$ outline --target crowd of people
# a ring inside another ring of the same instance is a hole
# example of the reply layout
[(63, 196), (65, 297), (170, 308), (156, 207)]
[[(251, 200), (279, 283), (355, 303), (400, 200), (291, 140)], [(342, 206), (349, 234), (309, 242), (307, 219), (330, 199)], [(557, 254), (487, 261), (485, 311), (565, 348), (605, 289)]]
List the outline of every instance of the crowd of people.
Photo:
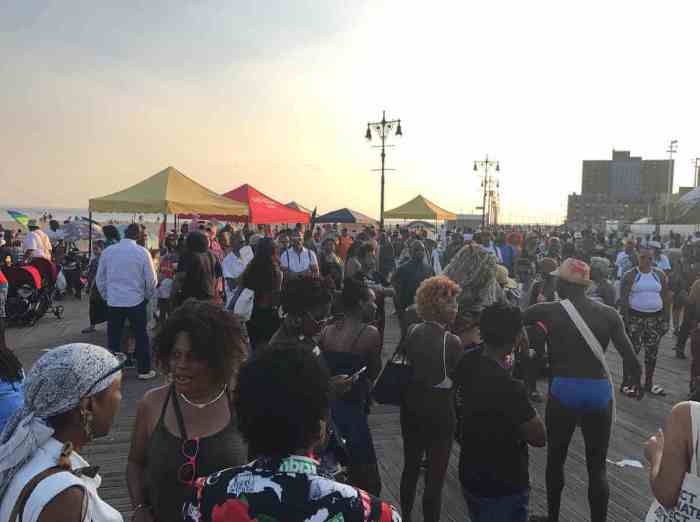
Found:
[[(165, 384), (148, 391), (138, 403), (125, 477), (135, 521), (341, 520), (412, 521), (419, 476), (424, 473), (423, 520), (440, 521), (444, 483), (453, 445), (459, 445), (459, 476), (470, 521), (560, 521), (567, 452), (577, 426), (585, 439), (590, 520), (606, 521), (609, 493), (605, 461), (616, 413), (616, 389), (604, 354), (611, 342), (621, 358), (625, 374), (618, 393), (635, 400), (667, 393), (654, 377), (660, 342), (674, 324), (677, 357), (684, 358), (687, 339), (691, 340), (690, 394), (697, 392), (700, 381), (700, 335), (697, 328), (700, 293), (690, 240), (683, 246), (673, 234), (665, 250), (658, 237), (636, 238), (554, 229), (425, 230), (321, 227), (254, 228), (193, 221), (164, 236), (159, 250), (147, 250), (143, 226), (132, 222), (121, 235), (115, 226), (104, 226), (104, 238), (94, 242), (85, 285), (90, 311), (86, 334), (107, 323), (107, 349), (80, 342), (49, 350), (26, 372), (5, 340), (3, 307), (8, 283), (0, 276), (0, 519), (122, 521), (121, 515), (99, 497), (99, 476), (79, 452), (94, 439), (108, 434), (119, 406), (123, 372), (134, 367), (140, 380), (164, 376)], [(393, 309), (401, 328), (399, 347), (411, 373), (400, 389), (400, 422), (404, 458), (400, 484), (400, 507), (381, 501), (382, 481), (368, 416), (374, 404), (373, 387), (382, 374), (386, 320)], [(675, 506), (691, 452), (695, 402), (684, 402), (672, 409), (667, 434), (657, 433), (646, 445), (652, 490), (663, 506)], [(529, 513), (529, 447), (546, 448), (547, 514)], [(25, 255), (55, 258), (49, 238), (34, 221), (25, 240)], [(663, 253), (677, 245), (686, 248), (679, 260)], [(548, 393), (539, 391), (536, 383), (546, 375)], [(533, 405), (546, 400), (544, 419)]]

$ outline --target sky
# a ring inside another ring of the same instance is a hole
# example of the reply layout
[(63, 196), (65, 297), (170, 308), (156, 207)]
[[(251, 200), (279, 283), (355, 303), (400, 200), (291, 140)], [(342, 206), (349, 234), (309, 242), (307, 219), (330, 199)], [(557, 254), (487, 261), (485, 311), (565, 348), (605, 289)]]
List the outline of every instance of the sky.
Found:
[(665, 158), (669, 140), (677, 138), (676, 187), (692, 183), (692, 160), (700, 155), (697, 37), (700, 4), (683, 0), (531, 1), (312, 1), (274, 0), (180, 1), (11, 0), (0, 3), (0, 177), (3, 186), (0, 204), (39, 207), (86, 207), (88, 199), (121, 190), (171, 165), (219, 193), (247, 182), (282, 203), (293, 200), (322, 212), (345, 206), (379, 217), (379, 151), (364, 139), (367, 122), (387, 117), (402, 119), (403, 138), (391, 138), (387, 159), (386, 196), (388, 210), (420, 194), (453, 212), (474, 213), (480, 202), (479, 176), (473, 170), (473, 161), (488, 156), (500, 162), (501, 221), (559, 222), (566, 213), (566, 195), (579, 191), (582, 159), (608, 159), (615, 148), (649, 159)]

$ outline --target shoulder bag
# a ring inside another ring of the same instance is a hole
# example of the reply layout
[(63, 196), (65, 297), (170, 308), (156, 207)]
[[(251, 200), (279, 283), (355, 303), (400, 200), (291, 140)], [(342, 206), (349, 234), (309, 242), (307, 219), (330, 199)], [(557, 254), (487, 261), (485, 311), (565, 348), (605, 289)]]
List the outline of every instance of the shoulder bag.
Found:
[(571, 301), (567, 300), (562, 300), (560, 302), (588, 346), (596, 357), (600, 362), (604, 370), (611, 387), (612, 393), (612, 421), (614, 426), (616, 419), (616, 400), (615, 387), (612, 379), (612, 375), (610, 371), (605, 357), (605, 353), (600, 343)]
[(231, 312), (240, 317), (242, 321), (246, 322), (251, 319), (253, 311), (255, 299), (255, 293), (253, 290), (239, 286), (234, 291), (231, 298), (228, 303), (226, 309)]
[(415, 328), (415, 324), (397, 347), (393, 355), (387, 362), (373, 389), (373, 397), (378, 403), (391, 405), (400, 406), (405, 388), (411, 380), (413, 372), (405, 350), (406, 344)]

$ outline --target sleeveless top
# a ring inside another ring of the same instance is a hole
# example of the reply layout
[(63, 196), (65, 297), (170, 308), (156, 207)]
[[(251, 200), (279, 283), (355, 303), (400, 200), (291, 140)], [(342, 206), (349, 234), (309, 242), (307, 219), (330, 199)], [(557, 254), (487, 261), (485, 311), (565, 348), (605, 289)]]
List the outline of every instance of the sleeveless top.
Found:
[[(122, 522), (123, 518), (119, 512), (101, 499), (97, 491), (101, 483), (101, 477), (97, 474), (93, 477), (86, 475), (78, 476), (66, 471), (54, 474), (39, 482), (27, 501), (22, 517), (23, 522), (36, 522), (44, 508), (56, 495), (69, 488), (75, 486), (82, 488), (87, 499), (87, 507), (85, 521), (90, 522)], [(13, 478), (3, 497), (0, 506), (0, 520), (7, 521), (24, 486), (33, 478), (41, 472), (51, 467), (56, 466), (64, 444), (52, 437), (38, 449), (32, 457)], [(75, 451), (69, 456), (72, 470), (89, 467), (88, 463)]]
[[(323, 357), (329, 369), (332, 376), (341, 375), (351, 375), (368, 365), (368, 358), (367, 354), (360, 354), (352, 351), (366, 330), (369, 325), (365, 325), (361, 330), (347, 351), (339, 351), (323, 350)], [(371, 386), (365, 370), (359, 377), (348, 392), (338, 399), (350, 402), (366, 402), (369, 398)]]
[(629, 297), (629, 305), (632, 310), (644, 313), (655, 313), (663, 310), (663, 302), (661, 297), (662, 287), (659, 276), (653, 270), (648, 273), (643, 273), (637, 270)]
[[(157, 522), (168, 522), (182, 520), (182, 507), (190, 491), (188, 486), (179, 480), (178, 471), (185, 461), (182, 451), (182, 442), (188, 438), (177, 395), (173, 386), (171, 386), (165, 401), (157, 424), (150, 438), (147, 453), (147, 473), (149, 497)], [(196, 476), (207, 476), (225, 468), (246, 464), (248, 460), (247, 448), (238, 430), (235, 415), (228, 404), (231, 417), (229, 424), (218, 433), (199, 439), (199, 451), (196, 458)], [(181, 437), (177, 437), (168, 431), (164, 421), (165, 413), (171, 397)]]

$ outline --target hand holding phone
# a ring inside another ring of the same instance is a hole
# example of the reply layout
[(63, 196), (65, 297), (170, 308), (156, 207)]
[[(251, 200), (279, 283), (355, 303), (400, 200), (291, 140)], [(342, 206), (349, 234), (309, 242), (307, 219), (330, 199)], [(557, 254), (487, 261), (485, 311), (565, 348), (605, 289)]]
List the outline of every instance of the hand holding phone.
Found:
[(356, 382), (359, 378), (361, 374), (367, 370), (367, 366), (365, 366), (350, 376), (350, 380), (352, 380), (352, 382)]

